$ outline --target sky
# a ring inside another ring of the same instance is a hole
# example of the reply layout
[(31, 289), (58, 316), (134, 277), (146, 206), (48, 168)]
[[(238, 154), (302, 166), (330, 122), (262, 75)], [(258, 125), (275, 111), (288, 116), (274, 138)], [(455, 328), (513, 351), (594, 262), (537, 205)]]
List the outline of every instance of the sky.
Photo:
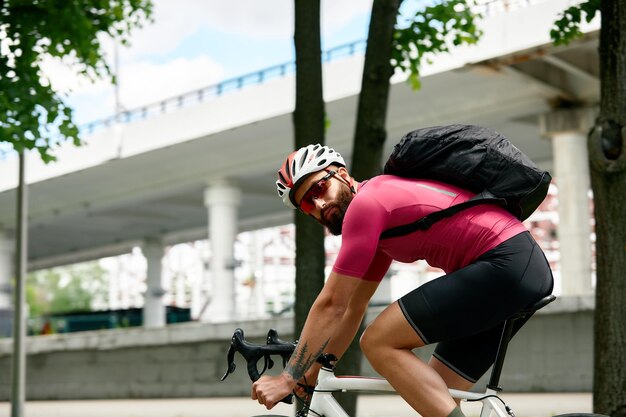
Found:
[[(293, 36), (293, 0), (154, 0), (153, 22), (131, 32), (130, 47), (118, 46), (118, 87), (119, 103), (122, 109), (132, 109), (278, 64), (294, 60)], [(48, 59), (42, 68), (55, 89), (63, 94), (67, 103), (74, 109), (74, 120), (80, 126), (115, 114), (115, 88), (108, 80), (92, 83), (73, 74), (72, 70), (59, 61)], [(321, 0), (322, 50), (366, 38), (371, 8), (371, 0)], [(114, 67), (114, 41), (103, 37), (102, 42), (109, 64)]]

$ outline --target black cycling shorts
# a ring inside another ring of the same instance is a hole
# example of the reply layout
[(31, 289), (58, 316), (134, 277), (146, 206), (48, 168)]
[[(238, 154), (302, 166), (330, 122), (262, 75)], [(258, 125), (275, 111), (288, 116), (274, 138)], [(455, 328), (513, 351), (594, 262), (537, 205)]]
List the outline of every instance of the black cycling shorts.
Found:
[[(438, 343), (433, 355), (462, 377), (475, 383), (494, 363), (504, 321), (519, 311), (531, 306), (540, 299), (552, 293), (553, 277), (548, 263), (542, 251), (529, 233), (524, 232), (509, 239), (481, 256), (470, 265), (426, 283), (399, 299), (401, 309), (408, 321), (426, 344)], [(524, 324), (525, 320), (515, 322), (514, 333)]]

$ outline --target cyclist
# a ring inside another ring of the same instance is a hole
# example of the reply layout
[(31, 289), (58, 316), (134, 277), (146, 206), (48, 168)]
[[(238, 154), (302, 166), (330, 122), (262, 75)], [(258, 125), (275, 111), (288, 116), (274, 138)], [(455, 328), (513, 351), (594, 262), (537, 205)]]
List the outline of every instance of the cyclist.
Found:
[[(504, 320), (552, 292), (552, 274), (544, 254), (520, 221), (500, 206), (486, 204), (475, 206), (434, 224), (430, 229), (384, 240), (378, 238), (385, 229), (412, 222), (428, 214), (471, 198), (473, 193), (442, 182), (381, 175), (360, 183), (350, 176), (342, 156), (331, 148), (317, 144), (304, 147), (290, 154), (278, 173), (277, 190), (286, 205), (310, 215), (335, 235), (342, 234), (342, 245), (331, 273), (311, 309), (295, 350), (283, 372), (277, 376), (264, 376), (252, 385), (252, 398), (270, 409), (295, 388), (298, 382), (315, 383), (319, 369), (314, 359), (323, 352), (333, 353), (340, 358), (356, 334), (371, 297), (393, 261), (412, 262), (421, 259), (444, 270), (446, 274), (415, 289), (387, 307), (366, 329), (360, 341), (361, 349), (371, 364), (420, 415), (427, 417), (463, 416), (458, 404), (448, 393), (448, 388), (468, 390), (493, 363)], [(415, 356), (410, 350), (432, 343), (439, 343), (429, 362), (425, 363)], [(523, 324), (520, 319), (515, 331)]]

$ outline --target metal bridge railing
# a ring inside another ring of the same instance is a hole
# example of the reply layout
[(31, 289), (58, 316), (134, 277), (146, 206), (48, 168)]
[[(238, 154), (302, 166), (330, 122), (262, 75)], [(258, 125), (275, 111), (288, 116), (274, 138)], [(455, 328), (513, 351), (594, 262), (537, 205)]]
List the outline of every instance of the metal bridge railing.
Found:
[[(111, 126), (116, 123), (128, 123), (133, 121), (145, 119), (151, 116), (160, 114), (210, 100), (229, 92), (242, 89), (247, 86), (261, 84), (266, 81), (287, 76), (295, 72), (295, 62), (291, 61), (237, 77), (225, 80), (219, 83), (188, 92), (137, 108), (119, 113), (110, 117), (81, 126), (81, 131), (91, 134), (99, 128)], [(329, 62), (341, 57), (349, 56), (365, 51), (366, 40), (361, 40), (336, 47), (323, 52), (323, 62)]]

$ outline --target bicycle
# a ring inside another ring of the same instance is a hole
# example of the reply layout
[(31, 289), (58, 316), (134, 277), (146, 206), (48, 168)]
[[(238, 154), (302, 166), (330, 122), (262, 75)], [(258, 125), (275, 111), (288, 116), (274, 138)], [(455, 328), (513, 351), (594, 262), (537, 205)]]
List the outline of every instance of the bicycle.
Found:
[[(296, 413), (296, 417), (350, 417), (341, 407), (332, 395), (333, 392), (364, 391), (375, 393), (392, 393), (396, 390), (383, 378), (352, 376), (334, 376), (336, 357), (331, 354), (321, 354), (317, 360), (322, 365), (316, 385), (307, 401), (298, 397), (303, 403), (303, 408)], [(552, 294), (542, 299), (529, 308), (518, 313), (506, 320), (502, 333), (496, 357), (485, 392), (479, 393), (449, 389), (450, 394), (454, 398), (469, 402), (482, 402), (480, 417), (489, 417), (493, 412), (499, 417), (515, 417), (514, 413), (498, 395), (502, 389), (499, 383), (507, 348), (512, 335), (513, 325), (516, 320), (527, 317), (556, 299)], [(267, 369), (271, 369), (275, 363), (270, 356), (281, 356), (284, 367), (298, 342), (287, 342), (280, 339), (275, 329), (270, 329), (265, 345), (257, 345), (246, 342), (242, 328), (234, 331), (227, 357), (228, 368), (221, 380), (224, 381), (236, 368), (234, 361), (235, 352), (239, 352), (246, 360), (248, 373), (252, 381), (256, 381)], [(564, 414), (554, 417), (609, 417), (604, 415), (585, 413), (576, 413), (572, 414)], [(291, 394), (280, 401), (292, 404), (295, 394)], [(257, 365), (261, 358), (265, 359), (263, 368), (259, 373)]]

